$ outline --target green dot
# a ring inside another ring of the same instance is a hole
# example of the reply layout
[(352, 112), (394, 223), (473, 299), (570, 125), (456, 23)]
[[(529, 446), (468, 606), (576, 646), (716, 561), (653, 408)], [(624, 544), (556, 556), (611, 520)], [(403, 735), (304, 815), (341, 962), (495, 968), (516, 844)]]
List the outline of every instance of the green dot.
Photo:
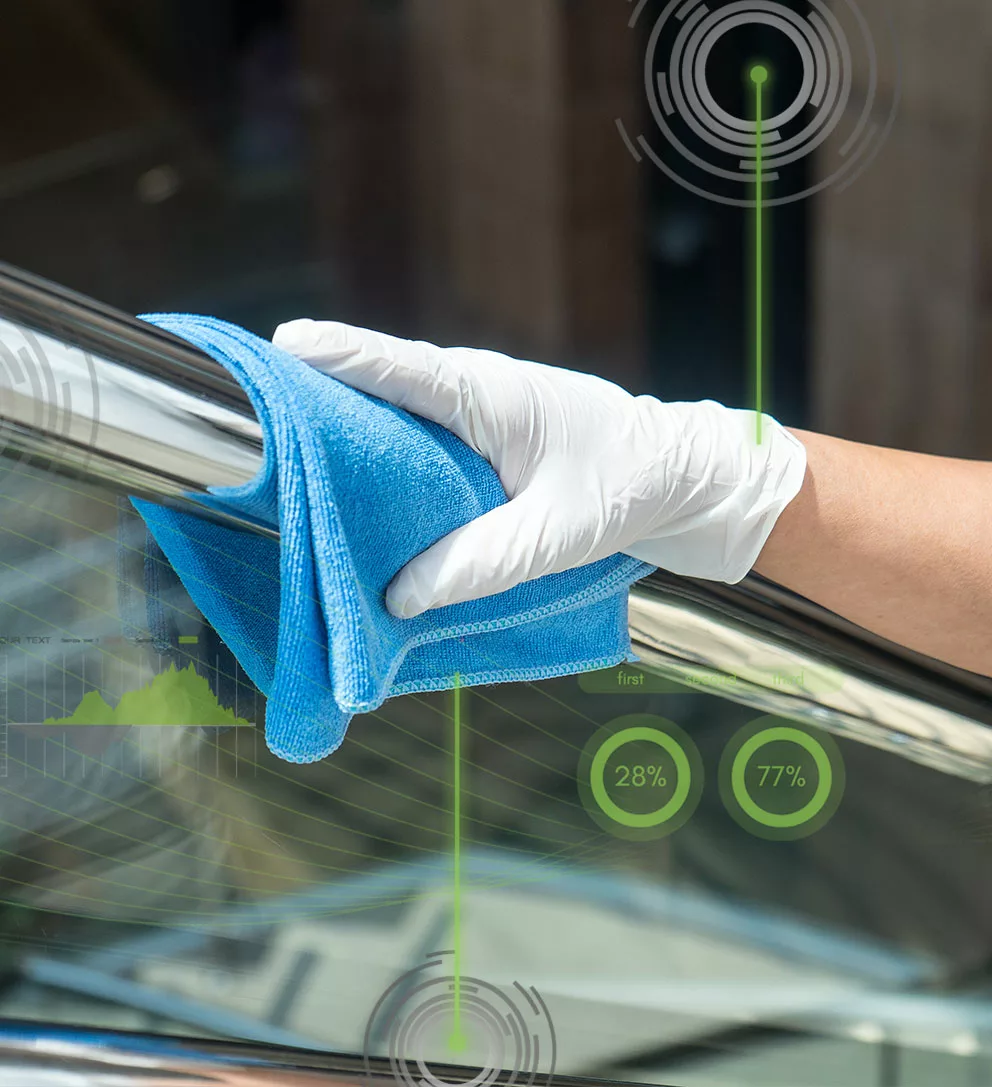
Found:
[(760, 64), (755, 64), (750, 70), (750, 77), (753, 83), (760, 86), (766, 83), (769, 77), (769, 72), (767, 66)]
[(468, 1047), (468, 1040), (464, 1031), (457, 1029), (453, 1029), (448, 1037), (447, 1042), (449, 1052), (456, 1053), (463, 1053)]

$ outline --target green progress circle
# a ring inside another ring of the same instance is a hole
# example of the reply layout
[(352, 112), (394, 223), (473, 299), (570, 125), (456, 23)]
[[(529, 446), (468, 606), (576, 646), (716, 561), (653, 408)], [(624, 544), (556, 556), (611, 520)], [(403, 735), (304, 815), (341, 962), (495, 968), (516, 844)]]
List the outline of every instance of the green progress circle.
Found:
[[(609, 818), (622, 825), (634, 828), (646, 828), (660, 825), (674, 816), (682, 807), (689, 795), (691, 782), (691, 769), (689, 761), (682, 747), (674, 738), (656, 729), (642, 726), (635, 726), (621, 731), (608, 738), (597, 751), (590, 769), (590, 784), (593, 796), (601, 809)], [(677, 778), (676, 788), (670, 800), (660, 809), (642, 814), (628, 812), (613, 801), (608, 794), (605, 782), (605, 771), (607, 762), (611, 755), (623, 745), (636, 741), (651, 742), (663, 748), (671, 757), (675, 766)]]
[(759, 86), (765, 84), (769, 77), (769, 72), (767, 67), (761, 64), (755, 64), (750, 70), (750, 77), (753, 83)]
[[(828, 755), (819, 742), (800, 729), (782, 726), (763, 729), (746, 741), (734, 758), (731, 777), (733, 795), (744, 812), (757, 823), (774, 828), (791, 828), (799, 826), (816, 816), (824, 807), (829, 799), (833, 783), (833, 770)], [(748, 762), (757, 749), (767, 744), (779, 740), (796, 743), (812, 755), (818, 771), (818, 786), (813, 796), (804, 807), (793, 813), (778, 814), (769, 812), (759, 806), (748, 793), (745, 780), (745, 773)]]

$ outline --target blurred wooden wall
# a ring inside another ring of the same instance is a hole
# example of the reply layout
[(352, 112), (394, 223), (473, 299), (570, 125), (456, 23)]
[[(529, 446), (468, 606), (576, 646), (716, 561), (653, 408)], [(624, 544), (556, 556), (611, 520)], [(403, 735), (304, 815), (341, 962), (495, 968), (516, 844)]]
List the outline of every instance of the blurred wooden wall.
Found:
[[(815, 304), (812, 392), (815, 428), (857, 440), (948, 455), (992, 458), (992, 60), (992, 5), (986, 0), (887, 0), (903, 50), (902, 99), (894, 128), (874, 164), (845, 192), (830, 191), (814, 199), (813, 287)], [(894, 71), (883, 71), (876, 115), (883, 122), (894, 90)], [(858, 0), (873, 27), (884, 26), (883, 0)]]
[(633, 386), (641, 384), (643, 304), (641, 174), (616, 133), (615, 117), (629, 114), (639, 96), (637, 41), (626, 25), (626, 12), (608, 0), (530, 0), (509, 10), (498, 0), (410, 0), (413, 23), (419, 274), (424, 304), (436, 323), (455, 322), (470, 334), (534, 357), (590, 368)]
[(332, 264), (336, 273), (325, 316), (400, 334), (410, 327), (413, 299), (409, 259), (411, 199), (409, 172), (409, 47), (399, 5), (381, 0), (295, 0), (294, 19), (308, 119), (308, 159), (306, 163), (313, 219), (315, 256)]
[(405, 0), (400, 4), (358, 0), (296, 0), (301, 44), (313, 98), (313, 193), (320, 207), (324, 251), (339, 255), (341, 319), (385, 321), (390, 330), (445, 342), (489, 346), (543, 360), (596, 370), (633, 386), (642, 385), (641, 174), (616, 133), (614, 120), (641, 99), (635, 36), (627, 29), (627, 12), (611, 0), (528, 0), (509, 9), (497, 0)]

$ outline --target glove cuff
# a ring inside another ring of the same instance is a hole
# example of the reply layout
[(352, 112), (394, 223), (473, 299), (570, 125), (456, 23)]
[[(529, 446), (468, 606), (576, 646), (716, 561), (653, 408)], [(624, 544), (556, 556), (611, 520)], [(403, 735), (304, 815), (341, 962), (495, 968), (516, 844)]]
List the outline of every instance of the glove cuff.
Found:
[[(737, 527), (737, 542), (719, 579), (735, 585), (749, 573), (757, 561), (781, 514), (798, 494), (804, 483), (807, 467), (807, 452), (802, 442), (769, 415), (762, 415), (762, 445), (768, 443), (765, 470), (749, 507), (744, 513)], [(754, 413), (745, 412), (753, 425)], [(751, 437), (757, 449), (762, 449)]]
[(652, 531), (625, 552), (677, 574), (733, 584), (743, 579), (755, 564), (781, 513), (802, 489), (808, 462), (804, 445), (771, 416), (762, 414), (761, 441), (757, 440), (755, 412), (728, 408), (712, 401), (687, 404), (664, 404), (668, 427), (674, 426), (679, 441), (674, 453), (659, 460), (655, 473), (656, 493), (662, 497)]

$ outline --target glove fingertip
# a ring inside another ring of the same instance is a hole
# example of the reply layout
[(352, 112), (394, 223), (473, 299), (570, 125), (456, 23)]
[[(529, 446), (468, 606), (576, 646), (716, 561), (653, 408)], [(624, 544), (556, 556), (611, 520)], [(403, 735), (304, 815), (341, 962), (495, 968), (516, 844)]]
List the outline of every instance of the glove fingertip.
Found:
[(300, 355), (311, 349), (316, 339), (316, 322), (309, 318), (299, 318), (280, 324), (275, 330), (272, 337), (272, 343), (277, 347), (291, 354)]
[(361, 350), (361, 333), (349, 325), (334, 321), (318, 321), (308, 318), (300, 318), (279, 325), (273, 334), (272, 341), (274, 345), (318, 368), (353, 356)]
[(431, 606), (428, 602), (422, 599), (422, 594), (417, 592), (416, 581), (411, 567), (417, 560), (415, 559), (398, 573), (387, 588), (385, 596), (386, 609), (396, 618), (407, 619), (413, 618), (421, 614)]
[(416, 604), (412, 598), (399, 594), (392, 594), (387, 592), (385, 603), (388, 612), (396, 618), (405, 619), (415, 618), (427, 609)]

